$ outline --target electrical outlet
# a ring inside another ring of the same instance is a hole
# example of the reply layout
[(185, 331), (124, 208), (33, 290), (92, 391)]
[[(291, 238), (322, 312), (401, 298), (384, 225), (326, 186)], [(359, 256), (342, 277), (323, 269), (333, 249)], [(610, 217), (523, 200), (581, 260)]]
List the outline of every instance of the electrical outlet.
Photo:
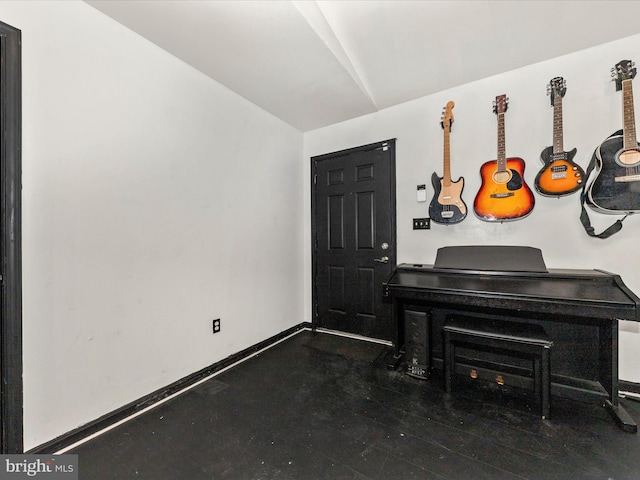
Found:
[(413, 230), (430, 229), (430, 218), (414, 218), (413, 221)]
[(214, 334), (220, 332), (221, 328), (221, 320), (219, 319), (214, 319), (212, 324), (213, 332)]

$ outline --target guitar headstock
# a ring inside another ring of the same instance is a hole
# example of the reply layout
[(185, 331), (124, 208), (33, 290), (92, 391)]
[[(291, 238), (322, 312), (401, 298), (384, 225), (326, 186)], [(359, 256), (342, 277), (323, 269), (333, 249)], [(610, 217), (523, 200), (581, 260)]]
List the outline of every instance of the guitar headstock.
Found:
[(450, 129), (453, 122), (454, 118), (452, 111), (455, 105), (454, 101), (449, 101), (445, 107), (444, 106), (443, 113), (441, 119), (441, 125), (443, 129), (449, 128)]
[(629, 80), (634, 78), (636, 74), (635, 62), (628, 60), (622, 60), (617, 63), (615, 67), (611, 69), (611, 77), (615, 80), (616, 84), (616, 91), (622, 90), (622, 82), (625, 80)]
[(566, 81), (561, 77), (556, 77), (551, 79), (549, 84), (547, 86), (547, 93), (551, 98), (551, 105), (553, 106), (556, 98), (561, 98), (565, 95), (566, 91)]
[(507, 111), (508, 107), (508, 100), (507, 96), (504, 94), (496, 97), (495, 101), (493, 103), (493, 112), (496, 114), (503, 114)]

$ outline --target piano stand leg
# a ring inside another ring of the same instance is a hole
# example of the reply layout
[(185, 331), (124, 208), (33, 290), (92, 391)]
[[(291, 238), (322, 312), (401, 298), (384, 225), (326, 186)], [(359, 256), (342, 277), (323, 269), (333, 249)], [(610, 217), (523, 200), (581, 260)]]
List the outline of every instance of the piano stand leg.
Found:
[(606, 400), (604, 406), (610, 413), (613, 417), (616, 422), (621, 429), (627, 432), (633, 433), (637, 433), (637, 425), (631, 417), (621, 405), (613, 405), (610, 400)]

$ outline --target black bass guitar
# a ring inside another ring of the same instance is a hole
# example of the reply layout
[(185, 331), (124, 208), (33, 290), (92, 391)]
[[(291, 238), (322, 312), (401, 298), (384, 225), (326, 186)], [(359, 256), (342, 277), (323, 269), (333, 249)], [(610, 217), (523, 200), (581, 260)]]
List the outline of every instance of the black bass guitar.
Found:
[(449, 101), (445, 107), (443, 112), (441, 124), (444, 131), (444, 162), (443, 177), (439, 177), (435, 171), (432, 175), (432, 183), (435, 193), (429, 207), (429, 215), (432, 221), (442, 224), (454, 224), (462, 221), (466, 216), (467, 212), (467, 208), (461, 197), (464, 184), (464, 180), (461, 176), (456, 182), (451, 181), (450, 164), (450, 132), (453, 121), (453, 115), (452, 110), (455, 105), (453, 101)]
[(629, 60), (621, 60), (612, 70), (612, 75), (616, 82), (616, 91), (622, 91), (623, 109), (623, 129), (615, 133), (603, 142), (594, 152), (596, 176), (587, 188), (585, 203), (597, 212), (616, 214), (640, 212), (640, 149), (636, 137), (633, 99), (632, 80), (636, 74), (634, 63)]
[(554, 77), (547, 87), (547, 91), (550, 96), (554, 112), (553, 119), (553, 145), (546, 148), (541, 154), (541, 160), (544, 165), (538, 173), (535, 179), (535, 188), (538, 193), (548, 196), (564, 196), (575, 192), (581, 189), (585, 175), (583, 169), (573, 161), (576, 153), (575, 148), (570, 151), (564, 151), (563, 138), (562, 100), (566, 92), (566, 81), (561, 77)]

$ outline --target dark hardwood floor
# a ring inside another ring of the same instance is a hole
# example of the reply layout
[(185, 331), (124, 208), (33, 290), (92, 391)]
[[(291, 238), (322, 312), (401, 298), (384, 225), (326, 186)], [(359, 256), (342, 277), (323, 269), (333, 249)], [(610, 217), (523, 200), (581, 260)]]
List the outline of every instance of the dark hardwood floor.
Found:
[[(387, 370), (382, 359), (386, 347), (333, 335), (303, 331), (289, 339), (67, 453), (79, 454), (80, 479), (142, 479), (165, 480), (232, 479), (371, 479), (397, 480), (412, 479), (614, 479), (640, 479), (640, 435), (621, 431), (603, 407), (552, 397), (551, 420), (541, 420), (537, 403), (530, 403), (527, 393), (512, 393), (488, 385), (457, 383), (452, 396), (445, 395), (441, 376), (435, 374), (428, 382)], [(622, 404), (636, 421), (640, 421), (640, 403), (623, 399)]]

